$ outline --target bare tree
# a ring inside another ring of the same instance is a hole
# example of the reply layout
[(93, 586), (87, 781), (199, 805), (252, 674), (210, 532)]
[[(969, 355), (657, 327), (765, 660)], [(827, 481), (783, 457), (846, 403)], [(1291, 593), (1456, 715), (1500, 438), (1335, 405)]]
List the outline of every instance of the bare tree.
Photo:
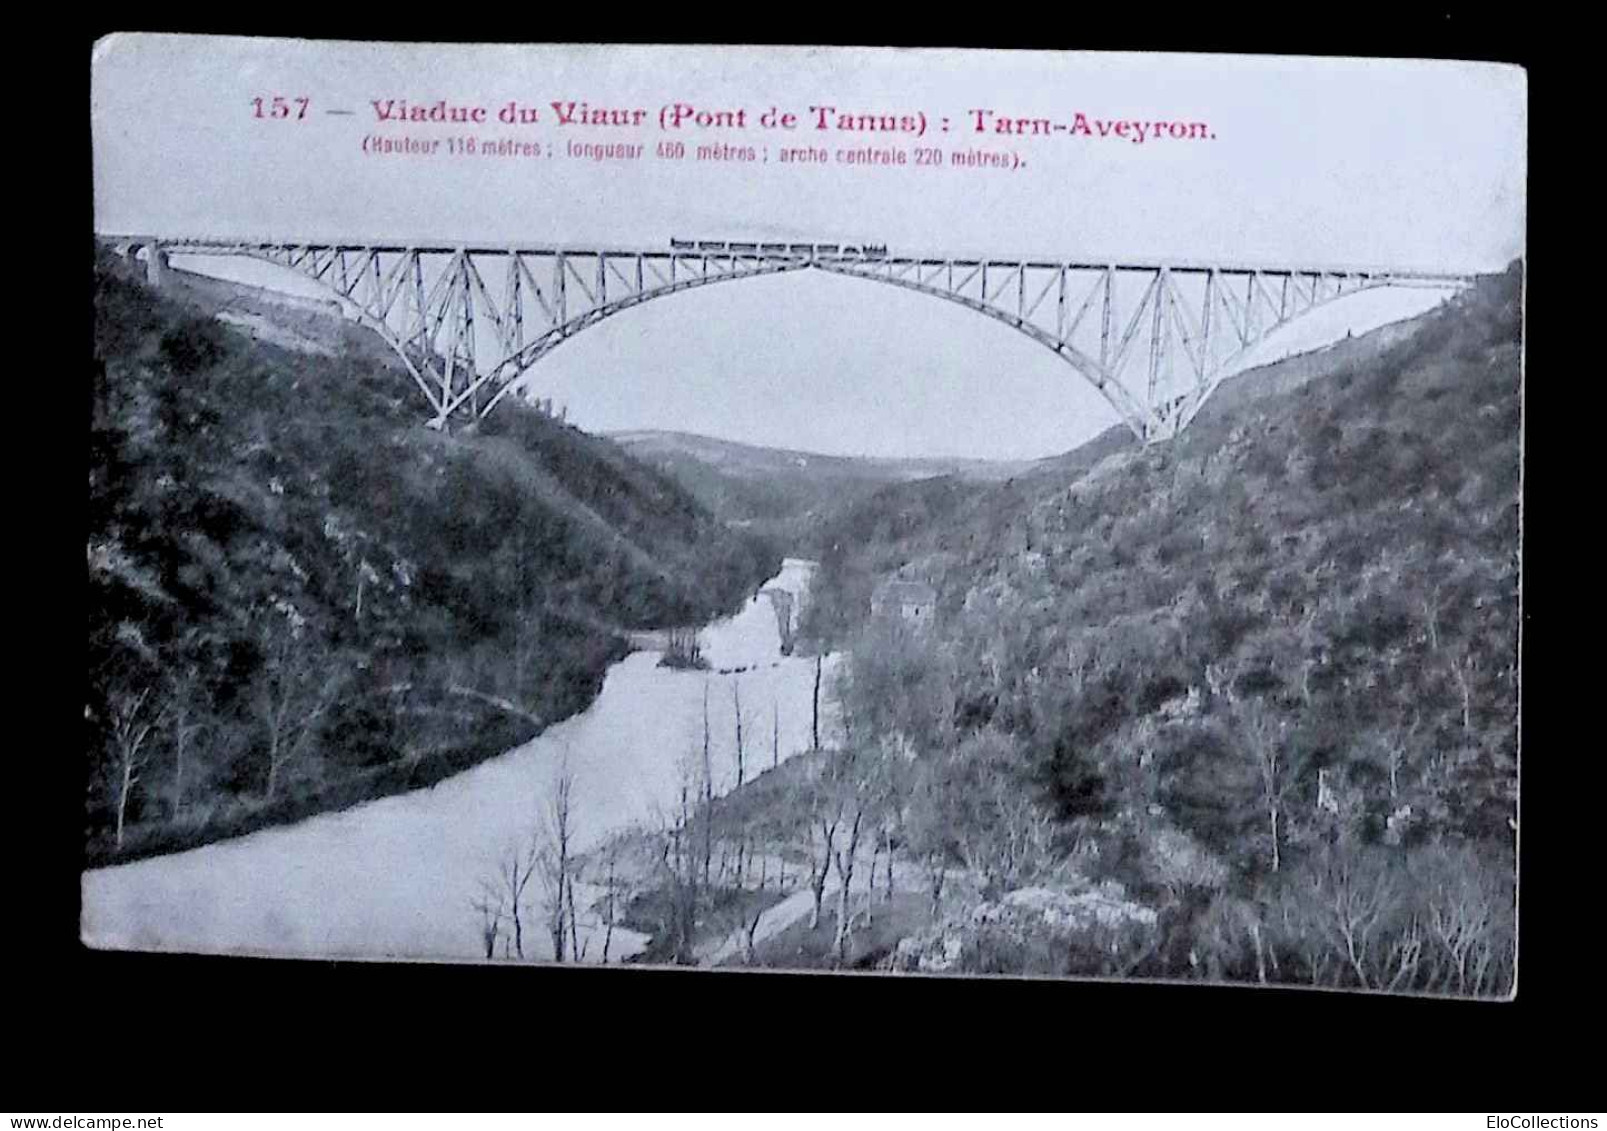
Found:
[(1472, 729), (1472, 710), (1475, 687), (1479, 664), (1471, 641), (1468, 641), (1449, 661), (1449, 667), (1460, 697), (1460, 709), (1461, 725), (1464, 733), (1470, 733)]
[[(548, 802), (537, 834), (535, 859), (542, 878), (545, 919), (556, 963), (565, 961), (566, 948), (565, 944), (566, 928), (572, 942), (578, 942), (573, 921), (572, 871), (573, 813), (573, 778), (565, 751), (555, 772), (553, 793)], [(580, 958), (576, 944), (574, 958)]]
[[(1051, 867), (1052, 812), (1037, 801), (1020, 777), (1021, 752), (1011, 735), (985, 729), (967, 737), (951, 756), (937, 758), (922, 769), (915, 792), (914, 820), (918, 852), (929, 855), (932, 866), (939, 868), (950, 851), (977, 877), (990, 897), (1021, 885), (1024, 880)], [(941, 879), (928, 872), (941, 885)]]
[(584, 960), (590, 944), (590, 937), (583, 946), (578, 937), (578, 919), (574, 901), (575, 883), (572, 874), (566, 884), (566, 902), (569, 925), (571, 945), (571, 953), (576, 963)]
[(297, 625), (274, 624), (263, 632), (263, 663), (249, 702), (262, 727), (267, 741), (268, 763), (264, 799), (274, 800), (283, 771), (308, 751), (318, 719), (332, 700), (337, 688), (330, 665), (316, 650)]
[(1420, 715), (1414, 715), (1410, 723), (1391, 727), (1378, 737), (1379, 756), (1387, 776), (1390, 803), (1392, 807), (1399, 803), (1402, 772), (1407, 764), (1421, 725)]
[(740, 692), (740, 677), (733, 677), (731, 685), (735, 726), (736, 785), (739, 789), (745, 783), (745, 755), (743, 741), (743, 715)]
[(617, 908), (617, 873), (618, 837), (609, 841), (606, 856), (606, 873), (604, 907), (604, 919), (605, 931), (601, 954), (602, 963), (607, 964), (610, 956), (611, 942), (616, 922)]
[(1225, 700), (1231, 704), (1238, 698), (1232, 684), (1238, 676), (1237, 665), (1221, 660), (1208, 663), (1204, 671), (1205, 682), (1214, 700)]
[(894, 899), (896, 892), (893, 849), (893, 841), (895, 830), (894, 820), (890, 818), (882, 824), (882, 838), (884, 854), (884, 900), (890, 902)]
[(1486, 879), (1478, 861), (1468, 852), (1448, 852), (1428, 892), (1425, 915), (1438, 985), (1461, 994), (1489, 993), (1498, 988), (1492, 976), (1510, 953), (1503, 938), (1500, 900)]
[(813, 799), (809, 824), (810, 841), (809, 848), (809, 886), (813, 896), (810, 930), (819, 929), (825, 885), (829, 876), (838, 830), (842, 817), (840, 799), (817, 790)]
[(663, 663), (667, 666), (683, 668), (706, 668), (708, 664), (703, 660), (697, 630), (693, 628), (672, 628), (668, 630), (666, 649)]
[(1281, 866), (1281, 844), (1285, 834), (1282, 828), (1289, 795), (1297, 778), (1297, 766), (1288, 745), (1283, 721), (1260, 698), (1241, 700), (1230, 691), (1228, 697), (1239, 749), (1250, 761), (1256, 774), (1258, 803), (1266, 818), (1269, 844), (1268, 859), (1271, 872), (1277, 873)]
[(779, 707), (777, 701), (773, 699), (772, 706), (772, 769), (779, 767)]
[(867, 890), (870, 895), (874, 896), (876, 889), (877, 868), (885, 840), (879, 828), (872, 837), (872, 851), (867, 878)]
[(1432, 650), (1435, 654), (1439, 653), (1441, 644), (1439, 628), (1439, 600), (1441, 586), (1437, 584), (1421, 602), (1424, 615), (1426, 634)]
[(817, 653), (814, 669), (812, 704), (812, 749), (817, 751), (821, 748), (820, 737), (820, 705), (823, 657)]
[[(872, 822), (882, 801), (886, 782), (881, 772), (881, 758), (850, 748), (832, 754), (822, 775), (819, 789), (825, 794), (822, 812), (832, 814), (822, 824), (822, 840), (826, 842), (825, 856), (836, 873), (839, 883), (836, 934), (834, 944), (839, 965), (847, 961), (853, 919), (850, 913), (852, 886), (862, 834), (868, 821)], [(817, 892), (824, 890), (822, 877), (814, 880)], [(838, 845), (839, 829), (846, 832), (846, 840)], [(820, 897), (817, 893), (816, 904), (818, 910)]]
[(942, 775), (944, 767), (940, 759), (933, 759), (916, 767), (909, 798), (909, 809), (905, 829), (905, 847), (920, 863), (926, 893), (930, 899), (930, 917), (935, 921), (940, 913), (942, 893), (948, 876), (949, 852), (953, 829), (945, 804)]
[(1328, 945), (1342, 966), (1347, 966), (1362, 988), (1375, 988), (1383, 984), (1380, 974), (1387, 974), (1391, 961), (1416, 961), (1416, 954), (1398, 951), (1385, 957), (1379, 944), (1400, 895), (1389, 869), (1375, 857), (1353, 850), (1351, 846), (1330, 846), (1307, 876), (1309, 902), (1308, 923)]
[(757, 961), (756, 948), (756, 933), (765, 909), (761, 907), (754, 910), (747, 919), (743, 928), (744, 960), (747, 965), (755, 965)]
[(1419, 918), (1414, 913), (1403, 928), (1394, 933), (1387, 945), (1382, 975), (1380, 983), (1385, 990), (1392, 991), (1411, 986), (1417, 979), (1424, 949), (1424, 939)]
[(482, 936), (487, 948), (487, 958), (492, 956), (503, 916), (513, 925), (512, 942), (518, 957), (524, 958), (522, 939), (522, 903), (526, 889), (538, 869), (539, 847), (532, 841), (524, 844), (512, 843), (505, 847), (497, 862), (494, 875), (481, 883), (479, 895), (473, 903), (474, 909), (480, 912)]
[(866, 806), (860, 802), (851, 805), (852, 818), (850, 822), (846, 850), (838, 850), (833, 852), (833, 863), (840, 882), (835, 947), (838, 964), (846, 963), (850, 938), (850, 910), (851, 888), (861, 829), (866, 813)]
[(1278, 960), (1279, 948), (1292, 953), (1305, 971), (1309, 984), (1315, 986), (1325, 984), (1332, 961), (1332, 952), (1317, 921), (1319, 917), (1317, 894), (1321, 891), (1320, 882), (1306, 884), (1282, 883), (1272, 889), (1274, 894), (1269, 916), (1270, 931), (1268, 954), (1276, 970), (1282, 965)]
[(703, 721), (701, 778), (702, 792), (702, 811), (701, 820), (703, 832), (703, 888), (711, 888), (711, 866), (714, 830), (714, 793), (709, 714), (709, 683), (705, 679), (703, 691)]
[(480, 894), (471, 903), (471, 907), (479, 914), (479, 933), (484, 947), (486, 960), (494, 959), (496, 944), (502, 933), (502, 923), (506, 910), (506, 895), (500, 883), (482, 881)]
[(150, 753), (147, 742), (153, 732), (161, 723), (163, 716), (150, 705), (151, 687), (147, 686), (136, 692), (130, 690), (114, 692), (109, 701), (115, 817), (115, 846), (120, 850), (123, 845), (127, 806), (134, 789), (139, 783)]
[[(743, 926), (744, 960), (747, 965), (755, 965), (757, 961), (756, 948), (756, 934), (765, 909), (762, 904), (757, 906), (746, 916)], [(761, 871), (758, 890), (763, 891), (767, 880), (767, 860), (761, 858)]]
[(682, 963), (690, 961), (694, 952), (701, 866), (695, 846), (697, 831), (697, 799), (702, 789), (695, 752), (681, 760), (676, 813), (671, 815), (659, 814), (661, 866), (669, 881), (670, 903), (668, 930), (673, 945), (675, 960)]
[(174, 768), (172, 784), (172, 817), (177, 818), (182, 812), (185, 800), (186, 772), (189, 764), (191, 739), (206, 725), (198, 718), (198, 704), (200, 685), (200, 673), (192, 666), (186, 666), (170, 682), (171, 688), (168, 730), (174, 755)]
[(1225, 967), (1231, 967), (1242, 953), (1245, 940), (1250, 943), (1253, 952), (1257, 981), (1262, 984), (1268, 983), (1268, 962), (1270, 951), (1264, 934), (1261, 908), (1251, 900), (1224, 892), (1215, 895), (1205, 913), (1198, 930), (1196, 946), (1190, 950), (1190, 963), (1196, 963), (1196, 949), (1204, 960), (1206, 979), (1223, 980)]
[[(745, 782), (745, 757), (743, 737), (743, 712), (740, 694), (740, 677), (734, 677), (731, 685), (735, 725), (736, 786), (739, 790)], [(747, 850), (746, 830), (742, 829), (737, 845), (736, 862), (737, 882), (739, 887), (743, 884), (745, 859)]]

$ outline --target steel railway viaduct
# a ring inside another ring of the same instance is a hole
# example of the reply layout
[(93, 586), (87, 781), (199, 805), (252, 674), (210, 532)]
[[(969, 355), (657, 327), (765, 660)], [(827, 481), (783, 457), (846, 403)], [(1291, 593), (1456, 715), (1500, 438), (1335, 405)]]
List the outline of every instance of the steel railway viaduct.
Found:
[(245, 257), (279, 265), (314, 281), (337, 301), (346, 316), (371, 328), (395, 351), (429, 406), (429, 423), (438, 429), (454, 418), (482, 418), (506, 397), (530, 385), (532, 370), (554, 348), (585, 329), (641, 304), (694, 288), (763, 276), (814, 270), (895, 286), (961, 305), (1017, 330), (1050, 351), (1102, 394), (1141, 442), (1162, 442), (1188, 426), (1208, 397), (1269, 334), (1327, 304), (1365, 290), (1413, 287), (1457, 291), (1474, 281), (1468, 273), (1290, 264), (1272, 265), (1146, 261), (1100, 263), (1052, 258), (902, 254), (872, 245), (671, 240), (668, 248), (584, 248), (137, 236), (100, 236), (125, 257), (143, 259), (151, 283), (161, 285), (172, 255)]

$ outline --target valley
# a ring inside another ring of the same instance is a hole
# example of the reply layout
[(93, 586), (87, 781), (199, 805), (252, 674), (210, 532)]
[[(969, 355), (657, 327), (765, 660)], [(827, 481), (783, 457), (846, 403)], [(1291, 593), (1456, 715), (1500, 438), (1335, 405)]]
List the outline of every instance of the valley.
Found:
[(1237, 375), (1175, 441), (1143, 448), (1119, 425), (1070, 451), (1038, 460), (872, 459), (765, 448), (688, 433), (636, 430), (595, 437), (513, 399), (477, 426), (437, 435), (418, 426), (394, 367), (328, 314), (194, 279), (162, 298), (99, 262), (97, 412), (92, 438), (90, 784), (83, 932), (91, 945), (210, 953), (601, 962), (1200, 980), (1503, 997), (1514, 979), (1521, 271), (1517, 264), (1428, 313)]
[[(833, 694), (843, 718), (843, 743), (768, 773), (709, 808), (716, 858), (776, 860), (803, 879), (781, 903), (741, 899), (754, 877), (718, 869), (711, 902), (741, 911), (672, 954), (756, 965), (1204, 979), (1501, 996), (1512, 974), (1516, 809), (1517, 567), (1520, 275), (1515, 267), (1434, 312), (1239, 376), (1177, 442), (1141, 449), (1121, 429), (1004, 477), (953, 474), (890, 481), (810, 511), (800, 533), (820, 561), (796, 647), (842, 657)], [(930, 624), (875, 610), (891, 581), (929, 590), (936, 607)], [(717, 450), (683, 480), (711, 497), (741, 476)], [(684, 873), (664, 899), (692, 886)]]

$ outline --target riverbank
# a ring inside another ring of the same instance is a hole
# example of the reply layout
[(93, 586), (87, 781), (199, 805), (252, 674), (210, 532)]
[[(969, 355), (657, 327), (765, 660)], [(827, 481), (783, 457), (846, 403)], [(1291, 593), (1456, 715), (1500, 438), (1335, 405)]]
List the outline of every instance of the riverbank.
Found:
[[(740, 700), (753, 742), (782, 760), (811, 745), (814, 661), (781, 656), (777, 620), (771, 601), (755, 597), (739, 613), (702, 631), (704, 651), (714, 668), (747, 669), (730, 675), (661, 669), (655, 652), (638, 652), (609, 667), (597, 699), (586, 711), (551, 727), (526, 744), (433, 786), (182, 853), (84, 873), (81, 936), (91, 946), (121, 949), (332, 958), (483, 959), (484, 944), (474, 903), (506, 854), (526, 842), (551, 802), (561, 765), (573, 775), (573, 849), (591, 852), (617, 831), (652, 825), (674, 801), (682, 763), (701, 746), (706, 695), (716, 791), (725, 792), (735, 781), (735, 703)], [(526, 959), (549, 957), (546, 939), (529, 911), (522, 937)], [(807, 584), (812, 564), (793, 560), (768, 585), (798, 590)], [(577, 884), (577, 904), (596, 891)], [(600, 957), (601, 944), (589, 949), (588, 961)], [(541, 898), (531, 884), (531, 905)]]
[(782, 563), (779, 549), (732, 530), (686, 492), (614, 445), (514, 399), (472, 428), (426, 429), (405, 377), (377, 359), (388, 347), (320, 303), (284, 298), (173, 268), (155, 290), (105, 245), (97, 245), (88, 530), (89, 607), (82, 828), (85, 867), (120, 864), (198, 847), (436, 783), (524, 743), (545, 727), (589, 708), (609, 667), (628, 653), (624, 632), (659, 625), (698, 625), (739, 610)]

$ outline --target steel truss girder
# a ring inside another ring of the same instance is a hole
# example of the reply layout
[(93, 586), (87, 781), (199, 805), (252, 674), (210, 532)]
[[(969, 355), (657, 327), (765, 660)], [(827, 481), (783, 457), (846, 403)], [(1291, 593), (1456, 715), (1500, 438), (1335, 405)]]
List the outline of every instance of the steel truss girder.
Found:
[[(1370, 288), (1411, 286), (1458, 289), (1473, 281), (1464, 274), (1378, 269), (1179, 263), (1093, 263), (1022, 258), (899, 256), (833, 245), (730, 245), (723, 250), (589, 249), (118, 237), (120, 246), (156, 248), (171, 254), (244, 256), (293, 269), (339, 299), (348, 314), (380, 335), (399, 357), (432, 409), (431, 424), (439, 428), (455, 415), (483, 416), (529, 383), (531, 368), (562, 342), (616, 314), (657, 298), (719, 282), (812, 269), (889, 285), (950, 301), (1007, 325), (1052, 352), (1098, 391), (1139, 439), (1148, 443), (1177, 435), (1249, 352), (1275, 331), (1321, 306)], [(503, 271), (500, 294), (494, 295), (483, 270), (496, 260)]]

